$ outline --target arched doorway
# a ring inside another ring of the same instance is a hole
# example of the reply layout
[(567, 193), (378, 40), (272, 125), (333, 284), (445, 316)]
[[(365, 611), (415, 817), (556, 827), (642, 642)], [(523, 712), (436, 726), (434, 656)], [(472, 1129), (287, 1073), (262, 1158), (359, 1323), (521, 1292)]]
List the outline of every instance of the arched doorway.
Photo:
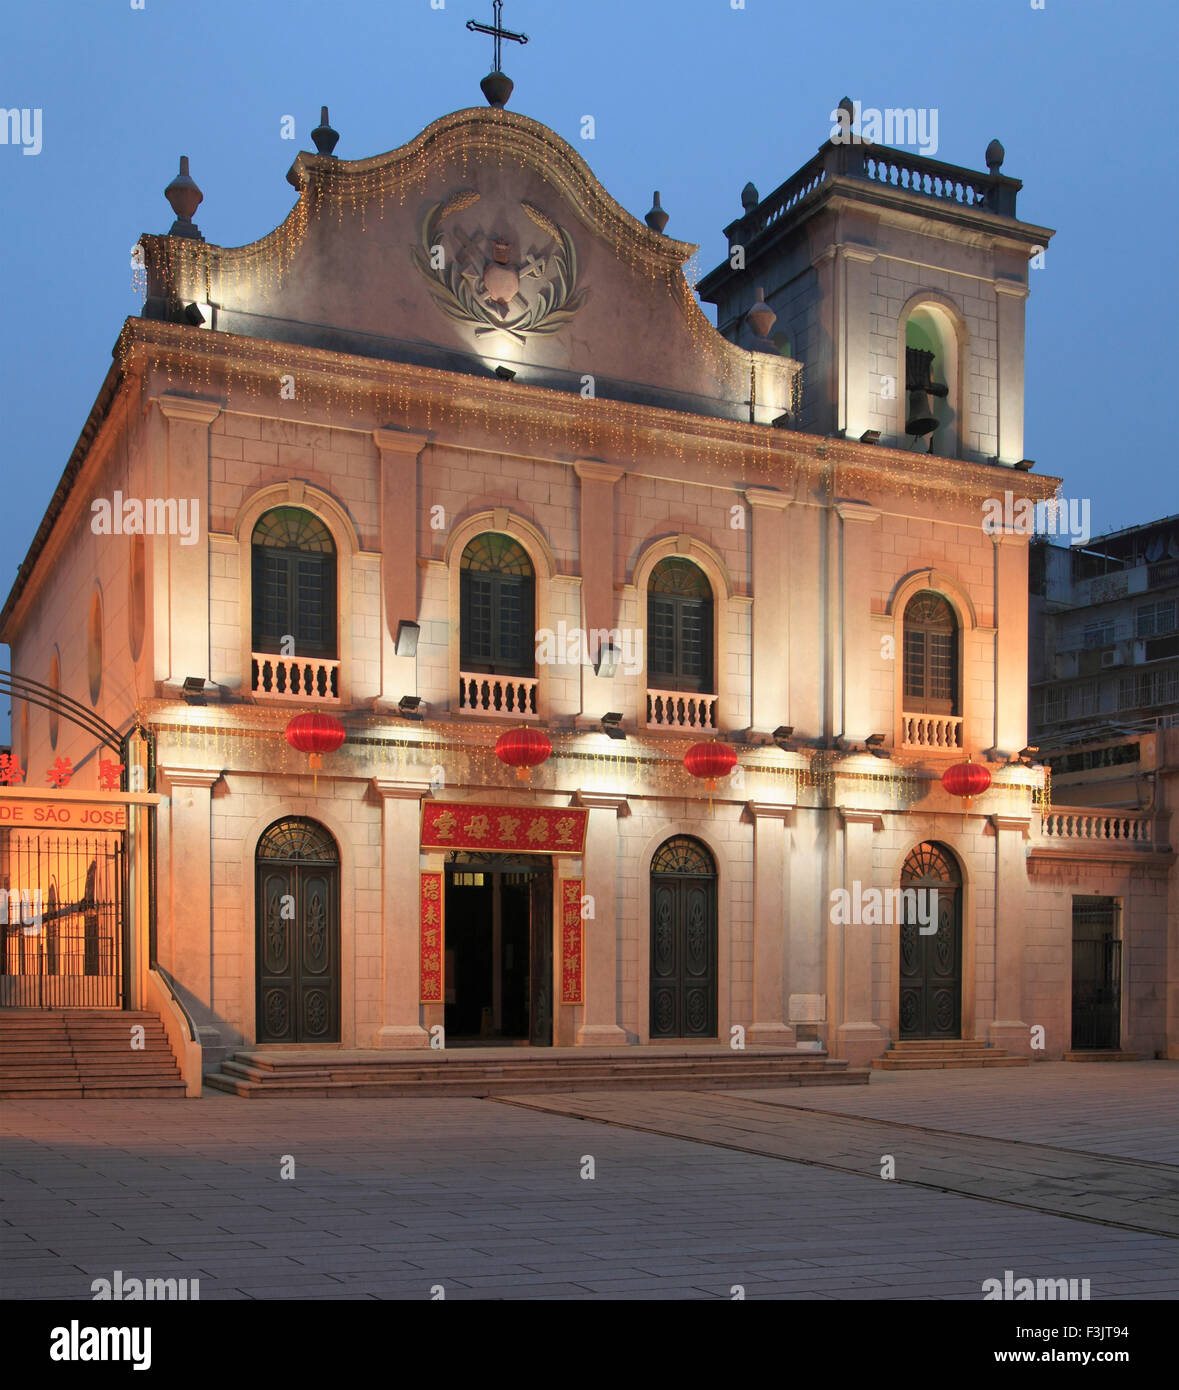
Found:
[(306, 818), (288, 817), (274, 823), (261, 835), (256, 852), (256, 960), (257, 994), (256, 1035), (258, 1043), (328, 1043), (340, 1041), (340, 972), (339, 857), (334, 841), (324, 827)]
[(711, 854), (701, 842), (689, 836), (674, 836), (658, 848), (651, 862), (650, 1038), (715, 1038), (717, 1034), (717, 874)]
[(951, 852), (942, 845), (926, 842), (913, 849), (902, 866), (901, 881), (903, 915), (900, 930), (900, 997), (899, 1034), (902, 1039), (958, 1039), (961, 1035), (962, 955), (961, 874)]

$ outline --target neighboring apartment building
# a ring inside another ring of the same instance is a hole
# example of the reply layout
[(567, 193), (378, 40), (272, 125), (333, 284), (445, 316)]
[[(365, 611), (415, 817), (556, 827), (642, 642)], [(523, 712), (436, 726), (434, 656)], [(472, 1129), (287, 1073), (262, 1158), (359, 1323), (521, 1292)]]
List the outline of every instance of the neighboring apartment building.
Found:
[[(211, 1064), (243, 1042), (397, 1049), (470, 1038), (573, 1046), (721, 1040), (743, 1027), (751, 1044), (815, 1040), (855, 1063), (879, 1056), (895, 1041), (985, 1040), (1018, 1055), (1062, 1056), (1078, 1041), (1073, 939), (1089, 939), (1094, 901), (1117, 902), (1126, 958), (1116, 1013), (1086, 1045), (1160, 1052), (1176, 1032), (1165, 998), (1170, 854), (1146, 815), (1120, 840), (1049, 813), (1027, 751), (1028, 537), (984, 532), (983, 507), (1006, 488), (1045, 499), (1057, 482), (1023, 471), (1023, 314), (1030, 258), (1051, 233), (1015, 217), (1017, 189), (993, 146), (987, 175), (892, 151), (829, 144), (768, 200), (750, 198), (734, 256), (701, 287), (720, 305), (721, 333), (700, 312), (681, 269), (696, 248), (667, 238), (658, 206), (643, 225), (612, 200), (574, 149), (541, 124), (499, 108), (443, 116), (405, 147), (369, 159), (339, 160), (324, 126), (288, 174), (299, 199), (283, 226), (244, 248), (210, 245), (190, 221), (201, 196), (185, 174), (169, 188), (177, 220), (168, 236), (145, 236), (146, 308), (121, 329), (113, 365), (0, 619), (16, 668), (86, 701), (120, 730), (137, 720), (154, 733), (159, 787), (156, 954), (182, 987)], [(194, 503), (196, 535), (96, 532), (93, 503), (116, 496)], [(282, 737), (292, 714), (318, 711), (342, 720), (348, 738), (315, 775)], [(29, 765), (75, 749), (77, 731), (24, 704), (14, 719), (15, 752)], [(553, 754), (521, 782), (495, 757), (497, 735), (519, 724), (545, 730)], [(859, 912), (866, 895), (907, 887), (937, 891), (936, 921)], [(738, 767), (711, 789), (683, 768), (689, 747), (715, 738), (737, 751)], [(992, 787), (965, 806), (939, 779), (967, 757), (991, 765)]]

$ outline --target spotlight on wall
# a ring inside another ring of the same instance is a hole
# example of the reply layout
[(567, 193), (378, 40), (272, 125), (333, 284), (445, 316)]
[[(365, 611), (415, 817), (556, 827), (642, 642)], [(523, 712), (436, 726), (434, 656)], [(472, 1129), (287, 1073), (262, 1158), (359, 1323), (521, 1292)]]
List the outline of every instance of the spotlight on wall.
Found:
[(864, 431), (860, 437), (860, 442), (868, 444), (877, 444), (882, 434), (879, 430), (868, 429)]
[(421, 721), (424, 717), (424, 711), (420, 708), (422, 703), (421, 696), (402, 696), (397, 705), (399, 714), (406, 719)]
[(205, 695), (205, 679), (201, 677), (188, 677), (182, 682), (183, 697), (188, 705), (203, 706), (207, 703)]
[(620, 651), (610, 642), (604, 642), (599, 648), (594, 660), (593, 667), (595, 675), (599, 675), (605, 678), (611, 678), (615, 675), (620, 659)]
[(627, 736), (620, 726), (623, 716), (621, 712), (608, 712), (601, 717), (602, 731), (612, 740), (625, 740)]
[(515, 379), (516, 373), (514, 370), (503, 365), (500, 365), (495, 368), (495, 375), (500, 379), (506, 381), (511, 381)]
[(1029, 745), (1019, 751), (1018, 757), (1023, 764), (1028, 766), (1032, 765), (1040, 750), (1038, 746), (1031, 746)]
[(420, 628), (419, 623), (409, 620), (399, 620), (397, 630), (395, 646), (395, 652), (397, 656), (412, 657), (416, 655)]
[(185, 322), (193, 326), (199, 327), (204, 324), (205, 319), (198, 306), (194, 301), (185, 306), (183, 313)]
[(1035, 465), (1035, 461), (1028, 459), (1022, 459), (1015, 464), (1014, 468), (1019, 471), (1031, 471)]
[(790, 412), (785, 412), (771, 420), (772, 427), (780, 429), (786, 429), (790, 428), (791, 418)]
[(890, 752), (883, 747), (886, 735), (877, 733), (868, 737), (865, 741), (866, 751), (879, 758), (890, 758)]
[(772, 732), (772, 739), (777, 746), (785, 751), (796, 751), (792, 737), (794, 730), (793, 726), (779, 726)]

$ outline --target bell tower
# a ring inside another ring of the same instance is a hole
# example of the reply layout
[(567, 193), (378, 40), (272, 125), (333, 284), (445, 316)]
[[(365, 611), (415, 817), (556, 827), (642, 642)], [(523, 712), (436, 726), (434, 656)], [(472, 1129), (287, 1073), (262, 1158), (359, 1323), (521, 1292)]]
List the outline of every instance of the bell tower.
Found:
[(716, 305), (720, 332), (743, 347), (765, 343), (766, 308), (775, 316), (769, 337), (783, 354), (803, 362), (801, 390), (789, 423), (799, 430), (1013, 467), (1024, 459), (1024, 325), (1030, 273), (1054, 232), (1016, 217), (1020, 181), (1003, 174), (1004, 148), (994, 139), (987, 148), (985, 174), (876, 142), (879, 131), (916, 145), (918, 130), (934, 131), (922, 144), (936, 149), (936, 113), (862, 110), (846, 98), (832, 114), (833, 132), (812, 159), (763, 200), (751, 183), (742, 192), (743, 215), (726, 228), (730, 257), (701, 280), (700, 298)]

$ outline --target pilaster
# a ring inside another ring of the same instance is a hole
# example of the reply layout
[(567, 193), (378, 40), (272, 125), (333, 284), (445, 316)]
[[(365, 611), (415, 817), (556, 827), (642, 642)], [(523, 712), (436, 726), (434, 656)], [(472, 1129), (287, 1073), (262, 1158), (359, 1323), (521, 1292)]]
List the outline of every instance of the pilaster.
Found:
[(749, 801), (745, 807), (754, 827), (754, 866), (753, 1018), (747, 1030), (748, 1041), (753, 1044), (788, 1046), (794, 1043), (794, 1030), (788, 1022), (788, 928), (790, 908), (786, 876), (786, 828), (795, 810), (794, 804)]
[(588, 808), (584, 869), (585, 893), (594, 899), (594, 917), (585, 921), (584, 948), (585, 1005), (581, 1023), (575, 1039), (577, 1046), (623, 1046), (629, 1038), (618, 1022), (618, 969), (620, 918), (617, 901), (617, 873), (619, 849), (618, 819), (630, 814), (629, 803), (625, 795), (578, 790), (573, 803)]
[(373, 438), (379, 453), (380, 538), (382, 582), (381, 666), (381, 693), (378, 704), (395, 705), (402, 696), (418, 694), (416, 657), (397, 656), (395, 645), (399, 621), (417, 621), (419, 611), (417, 566), (419, 513), (418, 466), (421, 453), (429, 441), (427, 435), (385, 428), (373, 429)]
[(1028, 1055), (1030, 1051), (1030, 1031), (1024, 1016), (1025, 922), (1028, 885), (1024, 844), (1030, 833), (1030, 818), (995, 814), (989, 817), (996, 839), (994, 909), (994, 1019), (989, 1028), (990, 1042), (1018, 1055)]
[[(872, 977), (874, 928), (853, 922), (837, 925), (831, 922), (831, 911), (827, 911), (833, 965), (837, 965), (831, 994), (839, 1001), (839, 1016), (834, 1052), (854, 1066), (864, 1064), (885, 1050), (887, 1033), (873, 1018)], [(872, 834), (884, 826), (880, 812), (839, 807), (843, 831), (843, 886), (850, 888), (851, 883), (871, 884), (873, 877), (872, 854)]]
[(430, 789), (428, 782), (371, 779), (371, 792), (380, 799), (382, 811), (381, 835), (382, 935), (382, 1022), (372, 1045), (381, 1049), (413, 1049), (429, 1047), (429, 1035), (422, 1023), (419, 999), (419, 882), (420, 802)]

